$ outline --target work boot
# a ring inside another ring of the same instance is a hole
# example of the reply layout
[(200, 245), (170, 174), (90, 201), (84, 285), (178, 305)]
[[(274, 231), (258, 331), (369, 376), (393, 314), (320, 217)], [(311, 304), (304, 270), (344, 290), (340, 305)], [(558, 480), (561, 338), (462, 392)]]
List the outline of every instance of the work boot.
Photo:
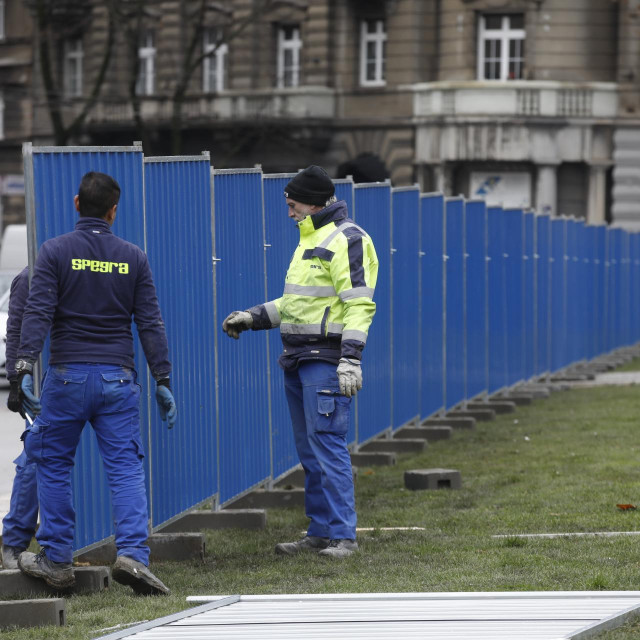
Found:
[(25, 549), (23, 548), (6, 545), (2, 545), (2, 558), (3, 568), (6, 570), (13, 570), (18, 569), (18, 558)]
[(49, 559), (46, 555), (44, 547), (38, 554), (31, 553), (26, 551), (21, 553), (18, 559), (18, 566), (21, 571), (27, 575), (37, 578), (43, 579), (47, 585), (59, 589), (66, 589), (75, 585), (75, 577), (73, 568), (71, 562), (65, 563), (55, 562)]
[(335, 539), (330, 541), (329, 545), (318, 553), (319, 556), (337, 558), (343, 558), (351, 555), (358, 550), (358, 545), (356, 541), (351, 539)]
[(306, 536), (300, 540), (293, 542), (280, 543), (275, 546), (275, 553), (282, 555), (294, 555), (303, 552), (312, 552), (317, 553), (329, 546), (329, 538), (310, 536)]
[(168, 595), (170, 591), (144, 564), (126, 556), (120, 555), (117, 559), (112, 570), (112, 575), (113, 579), (121, 584), (131, 586), (135, 593), (142, 595)]

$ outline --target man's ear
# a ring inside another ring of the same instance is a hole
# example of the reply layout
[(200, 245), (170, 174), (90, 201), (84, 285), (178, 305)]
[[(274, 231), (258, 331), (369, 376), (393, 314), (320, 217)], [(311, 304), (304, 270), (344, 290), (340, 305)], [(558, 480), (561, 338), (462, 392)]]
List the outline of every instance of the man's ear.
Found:
[(73, 201), (74, 199), (74, 202), (75, 208), (77, 212), (80, 212), (79, 199), (79, 195), (75, 195)]

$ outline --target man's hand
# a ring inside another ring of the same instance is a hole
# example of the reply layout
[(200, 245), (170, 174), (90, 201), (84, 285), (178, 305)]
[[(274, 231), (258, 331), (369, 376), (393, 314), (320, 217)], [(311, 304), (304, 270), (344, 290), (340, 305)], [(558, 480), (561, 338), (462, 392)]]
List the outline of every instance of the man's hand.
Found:
[(223, 322), (222, 329), (230, 337), (238, 340), (240, 332), (251, 329), (253, 323), (253, 319), (250, 313), (245, 311), (235, 311), (230, 314), (227, 317)]
[(9, 395), (7, 401), (7, 406), (10, 411), (15, 412), (21, 412), (22, 406), (21, 404), (19, 384), (17, 379), (10, 380), (10, 388)]
[(19, 410), (21, 415), (26, 418), (25, 413), (28, 413), (31, 418), (34, 418), (41, 413), (41, 404), (40, 399), (35, 396), (34, 392), (33, 377), (29, 372), (18, 376), (19, 390), (20, 408)]
[(177, 409), (174, 397), (169, 385), (169, 380), (167, 377), (166, 379), (158, 380), (156, 390), (156, 400), (160, 411), (161, 419), (168, 422), (168, 428), (172, 429), (176, 423), (177, 415)]
[(357, 359), (341, 358), (337, 370), (340, 393), (347, 397), (355, 396), (357, 392), (362, 388), (362, 373), (360, 363)]

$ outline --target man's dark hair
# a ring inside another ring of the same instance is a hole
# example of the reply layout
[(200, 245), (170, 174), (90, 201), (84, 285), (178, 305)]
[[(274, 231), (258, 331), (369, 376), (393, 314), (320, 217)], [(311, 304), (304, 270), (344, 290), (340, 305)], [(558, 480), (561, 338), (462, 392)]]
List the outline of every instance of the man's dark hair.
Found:
[(103, 218), (111, 208), (119, 202), (121, 190), (118, 183), (110, 176), (106, 174), (98, 172), (88, 172), (83, 176), (78, 190), (79, 202), (79, 210), (80, 216), (85, 217)]

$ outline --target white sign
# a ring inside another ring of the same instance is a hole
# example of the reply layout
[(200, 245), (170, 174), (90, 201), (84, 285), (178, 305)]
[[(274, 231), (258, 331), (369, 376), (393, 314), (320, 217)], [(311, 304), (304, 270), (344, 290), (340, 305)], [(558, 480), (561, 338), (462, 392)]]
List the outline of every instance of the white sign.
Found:
[(489, 206), (518, 207), (527, 208), (531, 206), (531, 175), (526, 172), (471, 172), (469, 197), (475, 199), (484, 199)]
[(9, 174), (4, 176), (0, 176), (0, 192), (5, 195), (24, 195), (25, 191), (24, 182), (24, 177), (20, 175)]

